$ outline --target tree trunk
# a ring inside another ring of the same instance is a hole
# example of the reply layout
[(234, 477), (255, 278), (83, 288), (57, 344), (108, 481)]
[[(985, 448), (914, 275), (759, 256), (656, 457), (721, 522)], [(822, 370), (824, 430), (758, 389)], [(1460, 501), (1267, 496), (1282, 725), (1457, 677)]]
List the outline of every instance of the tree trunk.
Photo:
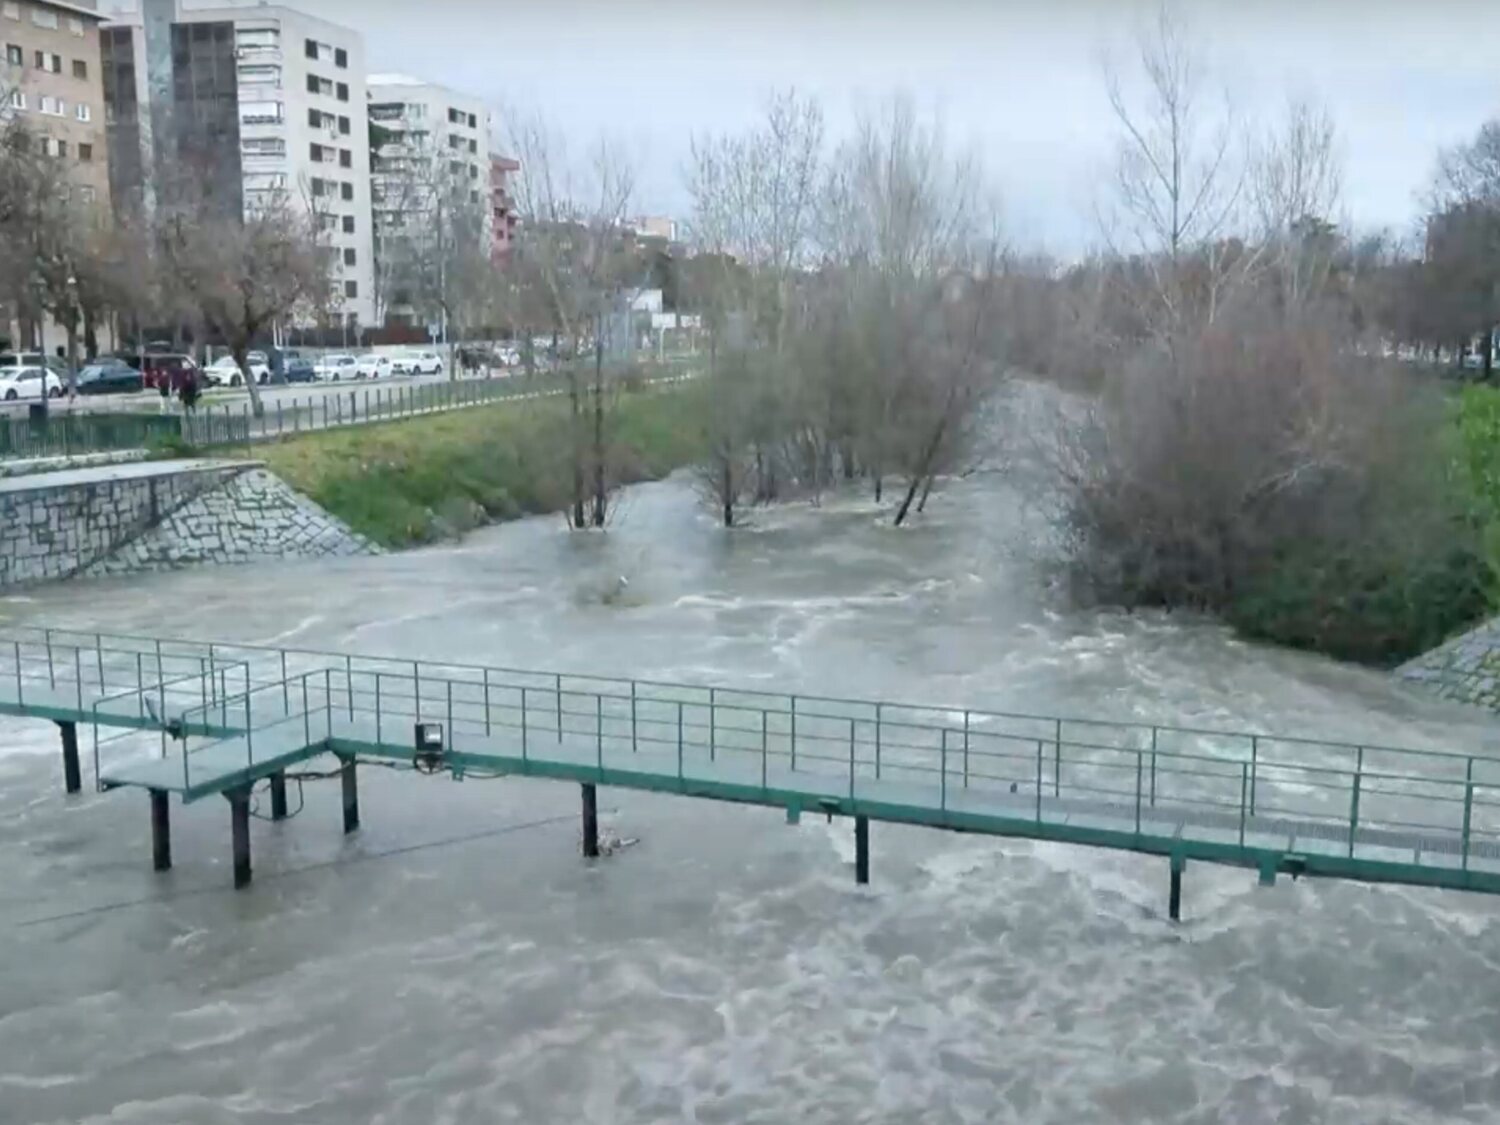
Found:
[(594, 502), (593, 523), (595, 527), (605, 527), (607, 508), (606, 471), (604, 435), (603, 339), (596, 339), (595, 350), (594, 424), (593, 442)]
[(921, 477), (913, 476), (909, 483), (895, 518), (894, 526), (899, 527), (903, 525), (921, 483)]
[(925, 512), (925, 506), (930, 495), (935, 478), (935, 474), (929, 473), (926, 477), (923, 486), (920, 499), (918, 503), (917, 510), (919, 514)]
[(875, 485), (874, 498), (877, 504), (881, 503), (883, 498), (883, 474), (876, 472), (874, 478)]
[(1493, 371), (1493, 338), (1494, 330), (1493, 326), (1487, 326), (1483, 333), (1483, 380), (1487, 383), (1491, 382)]
[(256, 379), (250, 369), (247, 356), (249, 341), (249, 337), (236, 337), (232, 343), (231, 352), (237, 366), (240, 370), (243, 382), (249, 396), (251, 411), (255, 418), (259, 419), (264, 417), (264, 409)]
[(83, 341), (85, 357), (91, 361), (98, 357), (98, 346), (96, 328), (96, 317), (92, 309), (86, 309), (84, 313), (84, 326)]
[(727, 456), (723, 462), (722, 468), (721, 489), (722, 510), (724, 527), (733, 528), (734, 509), (733, 468)]
[(572, 482), (572, 525), (576, 530), (586, 527), (584, 508), (584, 473), (582, 461), (581, 426), (581, 408), (576, 361), (570, 361), (568, 365), (568, 388), (570, 407), (571, 464)]
[(69, 313), (66, 328), (68, 373), (66, 387), (66, 392), (70, 402), (77, 396), (77, 376), (79, 355), (78, 350), (79, 340), (78, 319), (76, 314)]

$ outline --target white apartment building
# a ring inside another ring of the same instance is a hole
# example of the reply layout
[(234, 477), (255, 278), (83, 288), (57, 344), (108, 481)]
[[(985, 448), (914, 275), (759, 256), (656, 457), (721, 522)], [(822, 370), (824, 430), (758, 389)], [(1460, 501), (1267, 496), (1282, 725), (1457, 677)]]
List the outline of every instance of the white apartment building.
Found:
[[(368, 77), (369, 119), (382, 142), (371, 153), (371, 178), (372, 214), (378, 272), (381, 236), (421, 219), (408, 212), (402, 181), (423, 163), (434, 162), (450, 184), (469, 182), (473, 202), (483, 207), (489, 236), (492, 167), (489, 112), (481, 100), (438, 84), (399, 74), (373, 74)], [(400, 292), (380, 293), (382, 317), (410, 321), (410, 312)]]
[(187, 143), (210, 146), (211, 163), (231, 186), (237, 182), (246, 209), (268, 191), (283, 190), (317, 212), (337, 255), (339, 313), (346, 325), (376, 325), (364, 43), (357, 31), (275, 4), (199, 6), (183, 0), (142, 0), (139, 12), (118, 17), (104, 28), (105, 91), (112, 152), (128, 154), (111, 165), (111, 182), (119, 200), (132, 194), (150, 206), (149, 176), (143, 174)]

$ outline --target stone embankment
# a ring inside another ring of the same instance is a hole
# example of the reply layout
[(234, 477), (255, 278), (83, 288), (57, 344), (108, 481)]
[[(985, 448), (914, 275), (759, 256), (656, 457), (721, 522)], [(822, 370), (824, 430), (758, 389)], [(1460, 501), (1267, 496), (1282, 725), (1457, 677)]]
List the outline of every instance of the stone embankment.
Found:
[(33, 475), (0, 481), (0, 588), (79, 576), (103, 575), (211, 564), (247, 563), (269, 559), (377, 554), (379, 549), (255, 462), (185, 461), (121, 465)]
[(1399, 667), (1396, 673), (1404, 679), (1421, 684), (1444, 698), (1500, 710), (1500, 618), (1494, 618)]

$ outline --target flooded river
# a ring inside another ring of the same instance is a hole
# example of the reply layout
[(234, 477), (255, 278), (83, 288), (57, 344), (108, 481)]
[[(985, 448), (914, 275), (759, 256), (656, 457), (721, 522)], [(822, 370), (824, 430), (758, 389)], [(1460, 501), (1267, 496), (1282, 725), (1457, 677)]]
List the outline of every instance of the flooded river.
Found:
[[(134, 791), (64, 800), (54, 728), (4, 719), (0, 732), (0, 1122), (229, 1123), (923, 1122), (1399, 1122), (1500, 1119), (1500, 901), (1452, 893), (1305, 881), (1258, 888), (1253, 873), (1191, 865), (1181, 926), (1166, 921), (1166, 861), (1052, 845), (872, 825), (873, 885), (855, 888), (849, 825), (660, 796), (601, 791), (606, 830), (640, 843), (591, 865), (578, 858), (577, 787), (515, 780), (462, 782), (364, 770), (361, 832), (341, 836), (335, 784), (308, 783), (301, 813), (285, 824), (253, 823), (256, 884), (230, 892), (228, 811), (222, 800), (174, 808), (174, 871), (151, 874), (146, 797)], [(722, 532), (682, 478), (631, 490), (608, 535), (570, 535), (552, 518), (480, 531), (459, 545), (381, 558), (67, 584), (0, 603), (9, 620), (773, 688), (1469, 748), (1496, 747), (1493, 724), (1372, 673), (1241, 643), (1207, 622), (1062, 610), (1036, 565), (1043, 528), (1000, 475), (980, 474), (939, 493), (915, 526), (898, 532), (861, 496), (753, 513), (753, 526)]]

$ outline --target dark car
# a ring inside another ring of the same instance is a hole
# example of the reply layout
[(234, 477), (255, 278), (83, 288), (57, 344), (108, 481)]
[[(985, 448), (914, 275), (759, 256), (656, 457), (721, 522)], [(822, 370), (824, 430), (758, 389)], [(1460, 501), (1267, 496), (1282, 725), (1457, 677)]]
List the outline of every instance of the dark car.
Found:
[(286, 383), (313, 383), (316, 379), (315, 368), (312, 359), (290, 352), (283, 360), (282, 381)]
[(269, 359), (270, 371), (268, 377), (264, 377), (259, 381), (263, 384), (269, 382), (275, 384), (312, 383), (316, 378), (315, 368), (312, 361), (304, 357), (299, 351), (292, 349), (278, 349), (272, 348)]
[(90, 362), (81, 369), (77, 377), (77, 393), (86, 395), (139, 392), (144, 385), (141, 373), (123, 360), (115, 357), (105, 357)]

